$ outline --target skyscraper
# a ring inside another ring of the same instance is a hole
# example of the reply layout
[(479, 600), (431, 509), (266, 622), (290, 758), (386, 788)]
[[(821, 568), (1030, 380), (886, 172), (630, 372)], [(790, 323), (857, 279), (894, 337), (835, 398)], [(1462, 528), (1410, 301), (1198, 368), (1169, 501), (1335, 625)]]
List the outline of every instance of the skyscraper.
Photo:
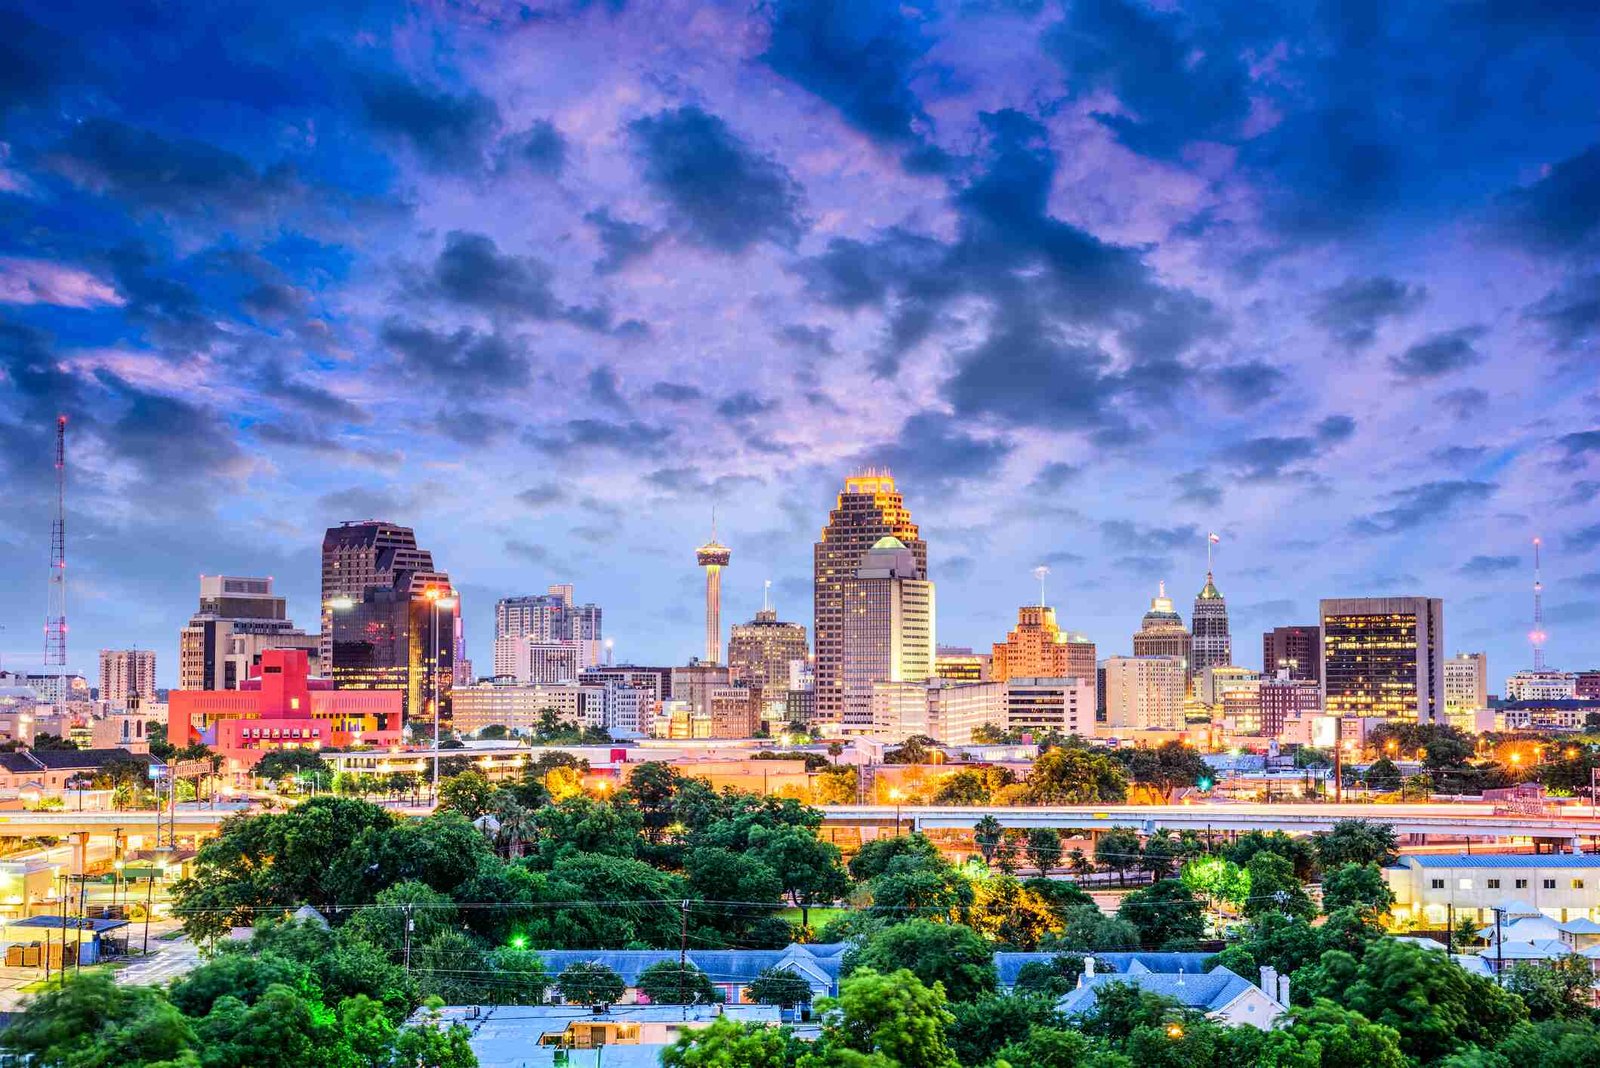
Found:
[(763, 607), (751, 622), (734, 625), (731, 630), (728, 648), (728, 663), (733, 681), (755, 685), (772, 698), (781, 698), (788, 688), (791, 662), (797, 660), (805, 661), (809, 654), (806, 630), (803, 625), (779, 620), (776, 610)]
[(156, 689), (156, 653), (149, 650), (100, 650), (99, 700), (114, 709), (126, 709), (130, 697), (137, 696), (146, 701), (153, 701)]
[(547, 594), (503, 598), (496, 603), (496, 627), (494, 649), (494, 674), (498, 677), (513, 677), (523, 681), (529, 645), (567, 644), (573, 646), (576, 671), (599, 666), (603, 655), (602, 610), (597, 604), (575, 604), (572, 584), (556, 584), (548, 587)]
[(1326, 712), (1332, 715), (1413, 719), (1426, 723), (1442, 722), (1445, 711), (1445, 666), (1442, 599), (1421, 597), (1324, 599), (1320, 603), (1322, 639), (1321, 669)]
[(1116, 728), (1178, 730), (1184, 727), (1184, 700), (1185, 682), (1182, 662), (1177, 657), (1157, 656), (1110, 657), (1105, 661), (1106, 685), (1106, 727), (1114, 733)]
[(1149, 609), (1142, 618), (1140, 629), (1132, 636), (1133, 656), (1160, 656), (1175, 657), (1182, 662), (1186, 675), (1186, 684), (1192, 673), (1194, 654), (1192, 638), (1175, 609), (1174, 602), (1165, 594), (1164, 581), (1158, 584), (1158, 595), (1151, 600)]
[(996, 682), (1018, 677), (1058, 679), (1063, 678), (1086, 679), (1093, 687), (1096, 671), (1096, 646), (1083, 635), (1063, 632), (1057, 624), (1054, 608), (1042, 605), (1019, 606), (1017, 624), (1008, 634), (1005, 641), (993, 645), (990, 676)]
[(731, 559), (731, 550), (717, 541), (714, 521), (712, 535), (708, 542), (696, 549), (697, 564), (705, 570), (705, 663), (714, 665), (721, 662), (721, 635), (720, 620), (721, 598), (721, 570), (728, 565)]
[(1319, 681), (1321, 633), (1319, 627), (1314, 625), (1279, 626), (1263, 633), (1263, 675), (1272, 676), (1281, 670), (1287, 670), (1289, 679)]
[(338, 687), (346, 689), (401, 689), (404, 693), (403, 711), (407, 719), (431, 720), (435, 703), (440, 722), (449, 723), (453, 668), (455, 618), (460, 605), (446, 572), (435, 570), (431, 553), (418, 547), (412, 529), (381, 521), (346, 522), (325, 533), (322, 557), (323, 614), (326, 644), (332, 650), (324, 668)]
[(328, 661), (319, 656), (320, 638), (297, 628), (287, 616), (285, 599), (273, 593), (273, 578), (212, 575), (201, 575), (198, 610), (180, 633), (179, 690), (235, 690), (251, 675), (263, 652), (272, 649), (304, 649), (313, 657), (308, 668), (314, 675), (328, 671)]
[(871, 702), (875, 682), (920, 682), (933, 677), (935, 625), (934, 589), (912, 550), (894, 537), (885, 536), (865, 554), (855, 575), (843, 582), (844, 621), (839, 672), (842, 691), (842, 714), (839, 721), (846, 730), (870, 731), (873, 722)]
[(1208, 569), (1205, 585), (1195, 599), (1192, 617), (1193, 671), (1198, 672), (1209, 666), (1223, 666), (1232, 664), (1231, 640), (1226, 602), (1214, 583), (1212, 572)]
[(890, 474), (869, 471), (848, 477), (818, 541), (814, 546), (814, 627), (816, 720), (823, 723), (839, 723), (843, 716), (844, 700), (843, 662), (845, 653), (845, 585), (854, 580), (867, 553), (884, 537), (896, 538), (914, 558), (916, 579), (927, 579), (927, 548)]

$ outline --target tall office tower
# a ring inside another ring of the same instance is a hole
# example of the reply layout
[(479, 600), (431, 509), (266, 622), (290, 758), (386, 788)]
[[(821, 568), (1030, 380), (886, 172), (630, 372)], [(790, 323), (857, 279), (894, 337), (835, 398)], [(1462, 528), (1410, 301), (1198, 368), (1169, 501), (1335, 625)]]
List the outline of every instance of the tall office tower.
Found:
[(458, 609), (455, 614), (455, 620), (452, 651), (453, 667), (453, 687), (469, 686), (473, 680), (472, 661), (467, 657), (464, 630), (464, 613), (460, 611), (458, 603)]
[(417, 722), (420, 730), (431, 731), (435, 705), (441, 726), (450, 725), (453, 672), (454, 616), (459, 607), (448, 574), (430, 570), (398, 571), (393, 574), (393, 585), (370, 585), (359, 600), (340, 602), (332, 616), (332, 680), (339, 689), (397, 689), (404, 692), (403, 711), (407, 723)]
[(1319, 682), (1320, 652), (1321, 639), (1320, 628), (1314, 625), (1294, 625), (1277, 627), (1263, 634), (1263, 675), (1272, 676), (1281, 670), (1287, 670), (1289, 678)]
[(1207, 666), (1232, 665), (1232, 651), (1226, 602), (1214, 583), (1212, 572), (1208, 569), (1205, 585), (1195, 599), (1192, 617), (1193, 671), (1198, 672)]
[(1426, 723), (1441, 722), (1445, 713), (1443, 600), (1436, 598), (1416, 597), (1324, 599), (1320, 603), (1322, 645), (1320, 670), (1325, 698), (1325, 711), (1331, 715), (1414, 719)]
[(597, 604), (570, 605), (568, 610), (570, 618), (570, 641), (575, 645), (580, 668), (599, 667), (604, 661), (604, 640), (602, 630), (602, 610)]
[(394, 588), (401, 574), (434, 571), (431, 553), (418, 547), (414, 532), (409, 528), (382, 521), (346, 521), (326, 531), (322, 548), (322, 594), (320, 655), (325, 672), (331, 663), (334, 606), (363, 600), (368, 590), (375, 588)]
[(198, 610), (180, 633), (179, 690), (235, 690), (250, 676), (262, 653), (270, 649), (304, 649), (312, 656), (312, 673), (328, 673), (328, 661), (319, 656), (320, 637), (297, 628), (287, 616), (285, 599), (273, 593), (271, 577), (201, 575)]
[(848, 477), (819, 540), (814, 546), (814, 627), (816, 718), (821, 723), (837, 723), (842, 719), (844, 703), (843, 669), (845, 620), (844, 585), (854, 579), (867, 553), (884, 537), (896, 538), (915, 558), (917, 579), (927, 579), (927, 548), (890, 474), (869, 471)]
[(731, 550), (716, 540), (714, 519), (712, 537), (708, 542), (696, 549), (697, 565), (705, 569), (705, 649), (704, 662), (713, 665), (721, 663), (721, 632), (720, 621), (721, 599), (721, 570), (730, 563)]
[(935, 592), (913, 550), (892, 536), (885, 536), (865, 554), (854, 576), (841, 585), (844, 621), (841, 645), (840, 674), (842, 704), (839, 722), (846, 730), (869, 731), (872, 725), (871, 697), (875, 682), (922, 681), (933, 677), (935, 638)]
[(1084, 678), (1093, 686), (1096, 666), (1096, 646), (1081, 634), (1063, 632), (1058, 626), (1053, 608), (1042, 605), (1027, 605), (1019, 607), (1017, 624), (1008, 634), (1005, 641), (993, 645), (989, 676), (996, 682), (1018, 677), (1039, 678)]
[(130, 697), (137, 696), (147, 702), (153, 701), (156, 689), (156, 655), (154, 651), (138, 650), (100, 650), (99, 700), (114, 709), (124, 709), (128, 707)]
[(774, 608), (762, 608), (751, 622), (733, 625), (728, 646), (728, 663), (733, 681), (755, 684), (773, 698), (780, 697), (788, 689), (791, 661), (806, 661), (809, 655), (806, 628), (799, 624), (780, 621)]
[(1132, 637), (1133, 655), (1138, 656), (1163, 656), (1174, 657), (1182, 661), (1186, 674), (1186, 681), (1192, 679), (1194, 663), (1193, 639), (1175, 609), (1174, 602), (1165, 594), (1164, 581), (1158, 584), (1158, 595), (1151, 600), (1149, 609), (1142, 618), (1140, 628)]
[(1113, 657), (1105, 659), (1106, 726), (1113, 734), (1117, 728), (1136, 729), (1180, 730), (1184, 725), (1185, 672), (1181, 659), (1165, 656), (1137, 656), (1133, 657)]

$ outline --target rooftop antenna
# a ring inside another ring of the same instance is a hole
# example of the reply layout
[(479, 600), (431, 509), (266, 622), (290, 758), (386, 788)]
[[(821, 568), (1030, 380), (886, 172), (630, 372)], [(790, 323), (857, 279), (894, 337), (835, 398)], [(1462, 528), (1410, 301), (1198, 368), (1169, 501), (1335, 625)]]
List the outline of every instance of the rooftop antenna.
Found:
[(1042, 609), (1046, 603), (1045, 596), (1045, 580), (1051, 569), (1046, 565), (1042, 564), (1032, 569), (1032, 573), (1039, 583), (1040, 588), (1039, 605)]
[(763, 611), (770, 611), (770, 606), (769, 596), (772, 580), (764, 579), (763, 604)]
[(45, 635), (44, 663), (47, 675), (50, 667), (58, 667), (64, 675), (67, 661), (66, 565), (65, 556), (64, 507), (65, 469), (65, 431), (68, 417), (61, 415), (57, 419), (55, 462), (57, 497), (55, 515), (52, 527), (52, 541)]
[(1544, 670), (1545, 664), (1543, 647), (1547, 636), (1544, 630), (1542, 618), (1542, 604), (1541, 555), (1542, 539), (1536, 536), (1533, 540), (1535, 555), (1535, 579), (1533, 589), (1533, 628), (1529, 636), (1533, 646), (1533, 670), (1538, 671)]

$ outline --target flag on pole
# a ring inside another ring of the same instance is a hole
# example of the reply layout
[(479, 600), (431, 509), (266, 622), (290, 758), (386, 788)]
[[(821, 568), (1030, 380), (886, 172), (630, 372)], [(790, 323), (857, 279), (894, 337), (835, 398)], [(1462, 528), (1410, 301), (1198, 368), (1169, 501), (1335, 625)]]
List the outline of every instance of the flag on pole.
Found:
[(1215, 544), (1220, 542), (1220, 536), (1213, 532), (1208, 534), (1208, 539), (1210, 543)]

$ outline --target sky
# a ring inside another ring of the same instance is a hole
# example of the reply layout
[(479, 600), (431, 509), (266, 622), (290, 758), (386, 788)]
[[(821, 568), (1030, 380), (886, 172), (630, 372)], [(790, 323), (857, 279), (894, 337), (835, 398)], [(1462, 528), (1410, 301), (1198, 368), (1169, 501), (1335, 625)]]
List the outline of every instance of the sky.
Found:
[(712, 527), (731, 549), (723, 619), (749, 619), (768, 579), (781, 617), (811, 623), (811, 548), (846, 473), (889, 467), (929, 545), (941, 643), (987, 647), (1037, 594), (1036, 565), (1063, 623), (1122, 653), (1162, 579), (1185, 615), (1204, 580), (1207, 531), (1217, 531), (1216, 582), (1229, 601), (1238, 663), (1259, 667), (1262, 628), (1314, 621), (1321, 596), (1440, 595), (1449, 649), (1488, 650), (1492, 688), (1529, 660), (1533, 536), (1543, 537), (1549, 662), (1566, 668), (1600, 667), (1600, 353), (1600, 17), (1582, 0), (1306, 4), (823, 0), (241, 4), (0, 2), (0, 643), (7, 668), (38, 669), (46, 604), (56, 415), (68, 415), (69, 666), (92, 673), (98, 647), (153, 647), (166, 686), (202, 572), (273, 576), (301, 625), (316, 625), (320, 536), (330, 522), (377, 517), (409, 525), (461, 589), (471, 656), (488, 667), (494, 599), (568, 581), (602, 608), (619, 660), (678, 663), (701, 651), (702, 579), (692, 553)]

